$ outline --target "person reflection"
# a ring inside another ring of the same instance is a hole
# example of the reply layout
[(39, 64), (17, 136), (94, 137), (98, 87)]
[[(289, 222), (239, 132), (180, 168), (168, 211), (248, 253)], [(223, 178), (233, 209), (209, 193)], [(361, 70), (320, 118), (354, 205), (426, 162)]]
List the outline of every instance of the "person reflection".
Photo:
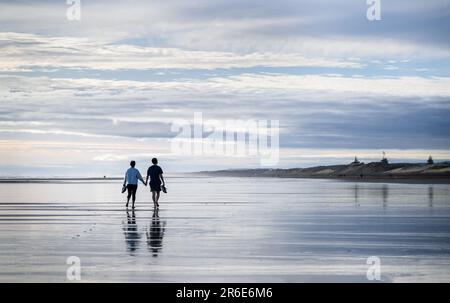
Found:
[(162, 248), (162, 244), (165, 228), (165, 221), (161, 222), (159, 215), (159, 211), (158, 208), (155, 208), (153, 214), (150, 226), (148, 228), (146, 233), (147, 237), (148, 250), (152, 255), (153, 257), (157, 257)]
[(359, 203), (359, 189), (358, 184), (355, 184), (354, 187), (354, 202), (355, 208), (359, 207), (360, 206)]
[(434, 190), (433, 186), (429, 186), (428, 189), (428, 195), (429, 207), (432, 208), (433, 206), (434, 194)]
[(388, 185), (386, 184), (384, 184), (382, 188), (382, 194), (383, 204), (383, 208), (386, 208), (388, 203), (388, 199), (389, 193)]
[(126, 223), (123, 223), (123, 227), (125, 238), (126, 245), (127, 249), (131, 256), (134, 256), (139, 246), (141, 236), (138, 230), (138, 227), (136, 223), (136, 218), (134, 209), (131, 213), (131, 217), (129, 212), (128, 210), (126, 211), (127, 215), (127, 219)]

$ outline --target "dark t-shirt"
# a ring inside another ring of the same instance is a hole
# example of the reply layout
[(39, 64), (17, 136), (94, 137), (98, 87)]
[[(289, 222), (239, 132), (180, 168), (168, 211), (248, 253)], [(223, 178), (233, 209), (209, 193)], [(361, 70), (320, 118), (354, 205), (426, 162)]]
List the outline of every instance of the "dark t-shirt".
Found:
[(153, 165), (148, 168), (147, 175), (150, 176), (150, 183), (155, 184), (161, 184), (161, 182), (159, 176), (161, 174), (163, 174), (163, 170), (157, 165)]

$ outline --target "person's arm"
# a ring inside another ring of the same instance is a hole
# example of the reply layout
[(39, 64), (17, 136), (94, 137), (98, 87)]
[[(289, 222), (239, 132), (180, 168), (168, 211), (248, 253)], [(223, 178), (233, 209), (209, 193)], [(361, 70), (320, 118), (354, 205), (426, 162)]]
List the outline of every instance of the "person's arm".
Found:
[(127, 185), (126, 184), (127, 178), (127, 171), (125, 174), (123, 186)]
[(165, 186), (165, 182), (163, 177), (163, 173), (159, 173), (161, 174), (159, 176), (162, 182), (162, 185)]
[(143, 179), (139, 171), (138, 170), (137, 176), (140, 181), (145, 185), (146, 185), (146, 183)]
[(149, 169), (147, 169), (146, 182), (146, 186), (148, 183), (148, 181), (150, 177)]

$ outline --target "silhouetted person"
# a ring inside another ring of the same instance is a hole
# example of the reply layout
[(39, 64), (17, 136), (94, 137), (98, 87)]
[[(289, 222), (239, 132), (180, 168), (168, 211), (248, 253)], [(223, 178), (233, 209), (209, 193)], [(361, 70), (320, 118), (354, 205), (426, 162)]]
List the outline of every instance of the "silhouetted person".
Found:
[(158, 201), (159, 201), (160, 194), (161, 188), (161, 182), (163, 187), (165, 184), (163, 176), (163, 171), (160, 166), (156, 165), (158, 164), (158, 160), (154, 157), (152, 160), (153, 165), (148, 168), (147, 172), (146, 181), (147, 184), (150, 177), (150, 189), (152, 193), (152, 199), (154, 203), (155, 208), (159, 207)]
[(143, 179), (139, 171), (135, 168), (136, 162), (131, 160), (130, 165), (131, 167), (128, 169), (125, 175), (124, 182), (123, 186), (127, 186), (128, 193), (126, 207), (128, 207), (129, 203), (130, 197), (132, 197), (132, 208), (136, 207), (134, 206), (136, 198), (136, 194), (138, 185), (138, 180), (140, 180), (144, 185), (148, 185), (147, 184)]
[(152, 252), (153, 257), (157, 257), (159, 252), (162, 248), (162, 242), (164, 234), (165, 229), (164, 231), (165, 222), (161, 223), (158, 212), (158, 209), (155, 209), (152, 218), (151, 224), (147, 231), (146, 236), (147, 234), (147, 241), (148, 247), (150, 252)]
[(126, 224), (124, 224), (123, 228), (125, 237), (125, 241), (127, 246), (127, 250), (129, 251), (130, 255), (134, 255), (134, 252), (138, 249), (141, 236), (138, 231), (138, 227), (137, 227), (135, 214), (134, 209), (132, 212), (131, 217), (127, 209), (127, 220)]

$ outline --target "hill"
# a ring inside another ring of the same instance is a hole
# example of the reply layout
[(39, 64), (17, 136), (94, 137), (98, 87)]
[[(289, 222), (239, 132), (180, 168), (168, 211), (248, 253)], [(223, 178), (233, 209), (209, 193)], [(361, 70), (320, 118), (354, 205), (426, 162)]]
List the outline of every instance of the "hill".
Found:
[(206, 171), (200, 172), (200, 174), (226, 176), (249, 177), (270, 177), (293, 178), (320, 178), (335, 179), (365, 180), (372, 181), (397, 180), (436, 181), (446, 183), (450, 183), (450, 163), (425, 164), (403, 163), (372, 162), (370, 163), (353, 163), (346, 165), (342, 165), (320, 166), (305, 168), (275, 169), (254, 169), (232, 170)]

